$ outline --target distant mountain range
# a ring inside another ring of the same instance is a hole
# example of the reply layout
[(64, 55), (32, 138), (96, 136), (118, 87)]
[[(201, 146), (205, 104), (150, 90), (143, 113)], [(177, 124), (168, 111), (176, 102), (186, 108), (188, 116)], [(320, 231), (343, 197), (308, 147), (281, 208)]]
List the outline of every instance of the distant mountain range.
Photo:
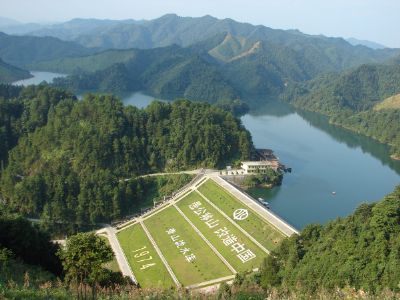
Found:
[[(396, 153), (400, 152), (399, 136), (396, 132), (398, 120), (398, 110), (392, 102), (386, 102), (383, 107), (391, 107), (390, 110), (373, 110), (374, 106), (386, 98), (400, 94), (398, 73), (399, 75), (400, 50), (385, 48), (362, 41), (350, 40), (355, 46), (344, 39), (304, 34), (296, 30), (279, 30), (239, 22), (229, 19), (220, 20), (210, 16), (191, 18), (170, 14), (154, 20), (146, 21), (125, 20), (121, 21), (85, 19), (75, 19), (65, 23), (51, 25), (32, 30), (29, 36), (13, 36), (0, 33), (0, 57), (5, 63), (29, 69), (67, 73), (72, 75), (55, 81), (55, 85), (81, 92), (97, 91), (118, 93), (140, 91), (168, 99), (182, 98), (224, 104), (245, 102), (254, 108), (268, 100), (285, 99), (297, 106), (329, 115), (332, 122), (369, 135), (396, 146)], [(360, 128), (366, 123), (367, 128)]]
[[(146, 90), (150, 93), (167, 98), (180, 97), (188, 97), (189, 99), (215, 101), (217, 97), (227, 98), (253, 96), (277, 96), (288, 82), (304, 81), (314, 77), (318, 74), (325, 71), (325, 67), (319, 65), (313, 61), (308, 61), (302, 55), (286, 47), (280, 47), (270, 43), (260, 41), (252, 42), (242, 37), (236, 37), (230, 34), (220, 34), (212, 38), (190, 46), (183, 48), (176, 45), (167, 47), (152, 49), (109, 50), (88, 56), (64, 58), (51, 61), (46, 61), (30, 65), (32, 69), (74, 74), (76, 83), (68, 82), (77, 90), (98, 90), (116, 92), (124, 86), (128, 90), (139, 88)], [(209, 93), (187, 93), (187, 87), (193, 86), (194, 81), (196, 86), (208, 89)], [(120, 82), (127, 82), (122, 86), (114, 82), (117, 78)], [(116, 78), (111, 79), (117, 70), (119, 74)], [(336, 65), (330, 65), (329, 70), (336, 69)], [(215, 87), (221, 83), (223, 87)], [(87, 87), (88, 82), (92, 83)]]
[(59, 39), (52, 37), (17, 36), (13, 35), (9, 35), (0, 32), (0, 58), (6, 62), (19, 67), (26, 67), (27, 64), (45, 60), (50, 60), (65, 57), (86, 55), (95, 52), (95, 50), (84, 47), (74, 42), (63, 41)]
[[(211, 16), (207, 16), (194, 18), (190, 17), (181, 17), (174, 14), (168, 14), (153, 20), (143, 20), (137, 21), (132, 19), (122, 20), (74, 19), (67, 22), (46, 25), (33, 23), (25, 24), (9, 19), (0, 17), (0, 31), (10, 34), (18, 34), (38, 36), (50, 36), (70, 41), (75, 41), (86, 47), (113, 48), (125, 49), (130, 48), (151, 48), (167, 46), (173, 44), (187, 46), (211, 37), (223, 32), (256, 40), (264, 40), (285, 45), (296, 45), (303, 38), (313, 38), (333, 40), (338, 39), (319, 36), (313, 36), (304, 34), (297, 30), (278, 30), (259, 25), (255, 26), (250, 24), (237, 22), (231, 19), (218, 19)], [(345, 41), (353, 45), (362, 45), (374, 49), (387, 48), (374, 42), (350, 38)]]
[(12, 26), (18, 26), (23, 24), (15, 20), (9, 18), (1, 17), (0, 18), (0, 28), (4, 28)]
[[(4, 62), (24, 68), (75, 74), (75, 79), (67, 78), (62, 84), (81, 90), (99, 90), (109, 92), (133, 91), (139, 89), (164, 97), (186, 97), (190, 99), (210, 101), (214, 102), (218, 98), (276, 98), (293, 83), (306, 81), (327, 72), (337, 72), (368, 63), (381, 63), (400, 55), (399, 49), (373, 49), (363, 46), (354, 46), (341, 38), (308, 35), (296, 30), (280, 30), (238, 22), (231, 19), (219, 19), (209, 16), (194, 18), (169, 14), (149, 21), (121, 20), (74, 19), (68, 22), (45, 26), (31, 30), (28, 36), (14, 36), (0, 33), (0, 57)], [(11, 25), (16, 24), (9, 20), (3, 20), (2, 24)]]
[(371, 41), (365, 40), (361, 40), (354, 38), (350, 38), (346, 39), (346, 41), (355, 46), (360, 45), (368, 47), (372, 49), (380, 49), (389, 48), (381, 44)]
[(37, 30), (42, 27), (46, 27), (48, 25), (44, 25), (35, 23), (22, 23), (18, 21), (11, 19), (3, 17), (0, 17), (0, 31), (3, 32), (10, 34), (26, 34), (32, 31)]
[[(219, 98), (231, 99), (240, 98), (250, 102), (249, 98), (276, 98), (289, 86), (293, 83), (306, 81), (326, 72), (337, 72), (366, 63), (383, 62), (394, 57), (400, 53), (397, 49), (374, 50), (363, 46), (353, 46), (342, 39), (333, 39), (317, 36), (309, 36), (298, 33), (271, 30), (276, 34), (282, 35), (281, 41), (276, 37), (273, 43), (270, 38), (256, 40), (252, 36), (248, 37), (224, 32), (218, 33), (211, 37), (185, 47), (177, 45), (151, 49), (108, 50), (87, 56), (63, 58), (31, 64), (30, 68), (72, 74), (76, 76), (59, 81), (60, 86), (71, 87), (76, 91), (97, 90), (108, 92), (134, 91), (141, 89), (155, 95), (167, 98), (184, 97), (194, 100), (204, 100), (214, 102)], [(289, 41), (294, 33), (297, 39)]]

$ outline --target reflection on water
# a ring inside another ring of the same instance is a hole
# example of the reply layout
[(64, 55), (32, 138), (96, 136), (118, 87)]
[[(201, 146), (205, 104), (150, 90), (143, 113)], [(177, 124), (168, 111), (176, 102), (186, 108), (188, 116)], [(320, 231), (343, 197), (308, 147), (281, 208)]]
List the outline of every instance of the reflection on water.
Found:
[[(284, 164), (293, 168), (293, 172), (285, 175), (282, 186), (269, 191), (262, 189), (255, 189), (250, 192), (255, 196), (268, 199), (273, 210), (297, 227), (301, 228), (310, 223), (315, 222), (323, 223), (336, 217), (350, 214), (360, 203), (376, 201), (392, 191), (396, 185), (400, 183), (400, 162), (389, 159), (389, 148), (373, 140), (329, 124), (326, 117), (313, 113), (294, 110), (284, 105), (280, 108), (278, 102), (258, 110), (257, 114), (246, 115), (242, 119), (245, 126), (250, 130), (256, 147), (273, 149)], [(336, 191), (336, 195), (331, 194)]]
[(21, 85), (25, 86), (42, 83), (44, 81), (48, 83), (52, 83), (53, 79), (57, 77), (64, 77), (67, 75), (63, 74), (49, 72), (31, 71), (30, 72), (33, 76), (33, 77), (26, 79), (13, 82), (13, 85)]
[(274, 101), (268, 100), (270, 101), (266, 101), (261, 105), (259, 105), (255, 107), (251, 107), (250, 109), (250, 113), (249, 114), (253, 116), (258, 116), (267, 115), (281, 117), (289, 115), (293, 113), (294, 113), (295, 109), (290, 105), (286, 103), (280, 102), (276, 100)]
[(348, 147), (353, 148), (360, 147), (363, 152), (370, 154), (381, 161), (383, 165), (388, 165), (392, 169), (400, 175), (400, 161), (394, 160), (390, 158), (390, 150), (388, 146), (368, 137), (364, 135), (358, 134), (340, 127), (329, 124), (327, 117), (322, 115), (311, 112), (306, 111), (296, 110), (299, 115), (313, 126), (319, 128), (327, 133), (336, 140), (341, 143), (345, 143)]
[(156, 100), (159, 101), (164, 101), (164, 100), (153, 98), (155, 97), (149, 96), (140, 92), (136, 92), (126, 95), (122, 95), (121, 98), (123, 101), (125, 105), (131, 105), (135, 106), (139, 108), (144, 108), (148, 106), (151, 102)]

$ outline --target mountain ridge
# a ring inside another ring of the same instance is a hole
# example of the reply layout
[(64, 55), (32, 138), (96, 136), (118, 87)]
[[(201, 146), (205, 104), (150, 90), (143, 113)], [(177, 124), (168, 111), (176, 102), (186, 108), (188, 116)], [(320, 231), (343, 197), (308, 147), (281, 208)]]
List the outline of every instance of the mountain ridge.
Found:
[[(260, 39), (272, 41), (276, 43), (294, 43), (298, 38), (315, 39), (321, 39), (332, 42), (340, 40), (350, 46), (346, 39), (305, 34), (297, 30), (289, 30), (275, 29), (262, 25), (253, 25), (249, 23), (239, 22), (228, 18), (220, 19), (207, 15), (200, 17), (182, 17), (175, 14), (167, 14), (155, 19), (138, 21), (134, 20), (109, 20), (87, 19), (78, 19), (82, 22), (87, 21), (97, 22), (102, 28), (106, 30), (98, 34), (90, 41), (79, 40), (84, 46), (97, 47), (103, 47), (99, 43), (106, 32), (116, 34), (114, 25), (121, 28), (121, 31), (128, 30), (123, 33), (127, 36), (124, 44), (117, 39), (112, 48), (139, 48), (160, 47), (169, 45), (175, 43), (182, 46), (186, 46), (213, 36), (222, 32), (229, 32), (235, 35), (240, 35), (256, 39)], [(126, 34), (130, 31), (151, 33), (153, 36), (151, 44), (138, 44), (132, 36)], [(43, 32), (40, 30), (32, 30), (29, 34), (36, 35), (49, 35), (49, 32)], [(52, 26), (53, 30), (57, 27), (61, 29), (76, 19), (70, 21)], [(110, 29), (104, 26), (106, 22), (111, 22), (113, 25)], [(53, 36), (63, 38), (56, 32), (52, 32)], [(128, 24), (133, 25), (127, 28), (123, 28)], [(98, 44), (93, 44), (96, 39)], [(191, 33), (187, 33), (190, 28)], [(192, 33), (196, 30), (196, 34)], [(92, 36), (95, 33), (91, 32)], [(108, 38), (112, 37), (109, 34)]]
[(347, 38), (346, 41), (353, 45), (360, 45), (368, 47), (372, 49), (380, 49), (389, 48), (379, 43), (377, 43), (373, 41), (366, 40), (362, 40), (354, 38), (350, 37), (352, 38)]
[(11, 83), (15, 81), (24, 79), (32, 77), (32, 75), (27, 71), (14, 66), (6, 63), (0, 58), (0, 83)]
[(0, 31), (0, 57), (7, 63), (23, 68), (28, 64), (34, 62), (70, 56), (76, 56), (93, 53), (96, 50), (92, 49), (86, 48), (74, 42), (63, 41), (57, 38), (51, 37), (18, 36), (12, 35), (8, 35)]

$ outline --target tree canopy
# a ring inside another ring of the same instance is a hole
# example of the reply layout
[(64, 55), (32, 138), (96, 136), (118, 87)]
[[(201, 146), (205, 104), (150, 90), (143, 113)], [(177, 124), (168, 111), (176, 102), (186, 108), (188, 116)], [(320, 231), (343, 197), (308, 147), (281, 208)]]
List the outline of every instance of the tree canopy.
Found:
[(363, 204), (349, 217), (335, 220), (323, 226), (319, 225), (308, 225), (301, 233), (286, 240), (266, 260), (261, 273), (261, 282), (266, 288), (275, 287), (282, 287), (294, 291), (306, 291), (310, 293), (324, 289), (343, 288), (347, 286), (373, 293), (381, 292), (386, 288), (399, 292), (400, 264), (400, 186), (393, 193), (387, 196), (380, 202), (372, 204)]
[(396, 95), (400, 93), (400, 64), (363, 65), (357, 68), (338, 74), (326, 74), (306, 83), (291, 85), (282, 97), (299, 108), (313, 111), (324, 114), (329, 116), (332, 123), (366, 135), (391, 145), (395, 154), (400, 155), (400, 110), (394, 106), (385, 106), (385, 109), (376, 109), (386, 98)]
[(250, 158), (253, 148), (250, 134), (232, 114), (205, 103), (193, 103), (186, 100), (181, 100), (170, 103), (154, 102), (145, 109), (129, 106), (125, 107), (119, 99), (110, 95), (88, 95), (80, 102), (71, 94), (47, 86), (29, 87), (13, 93), (4, 85), (5, 92), (19, 96), (0, 99), (1, 105), (8, 108), (1, 111), (0, 119), (1, 131), (6, 142), (0, 148), (5, 168), (1, 176), (1, 195), (7, 205), (13, 210), (27, 216), (40, 217), (51, 226), (68, 223), (71, 230), (77, 227), (109, 221), (133, 212), (146, 197), (148, 185), (139, 175), (167, 170), (179, 170), (221, 166), (230, 161)]
[(77, 299), (86, 299), (86, 290), (84, 289), (84, 285), (88, 285), (92, 286), (93, 299), (95, 299), (96, 284), (98, 284), (102, 276), (103, 271), (103, 265), (107, 262), (111, 261), (114, 255), (110, 246), (100, 237), (92, 233), (80, 233), (68, 238), (65, 248), (61, 248), (58, 254), (62, 262), (67, 282), (73, 282), (78, 288)]

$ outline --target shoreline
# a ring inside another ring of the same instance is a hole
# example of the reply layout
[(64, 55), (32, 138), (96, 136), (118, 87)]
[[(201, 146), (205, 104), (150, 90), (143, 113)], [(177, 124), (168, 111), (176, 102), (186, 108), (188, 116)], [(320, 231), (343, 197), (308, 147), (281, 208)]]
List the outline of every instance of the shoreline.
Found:
[(398, 155), (393, 154), (389, 156), (391, 157), (390, 158), (397, 161), (400, 161), (400, 156)]

